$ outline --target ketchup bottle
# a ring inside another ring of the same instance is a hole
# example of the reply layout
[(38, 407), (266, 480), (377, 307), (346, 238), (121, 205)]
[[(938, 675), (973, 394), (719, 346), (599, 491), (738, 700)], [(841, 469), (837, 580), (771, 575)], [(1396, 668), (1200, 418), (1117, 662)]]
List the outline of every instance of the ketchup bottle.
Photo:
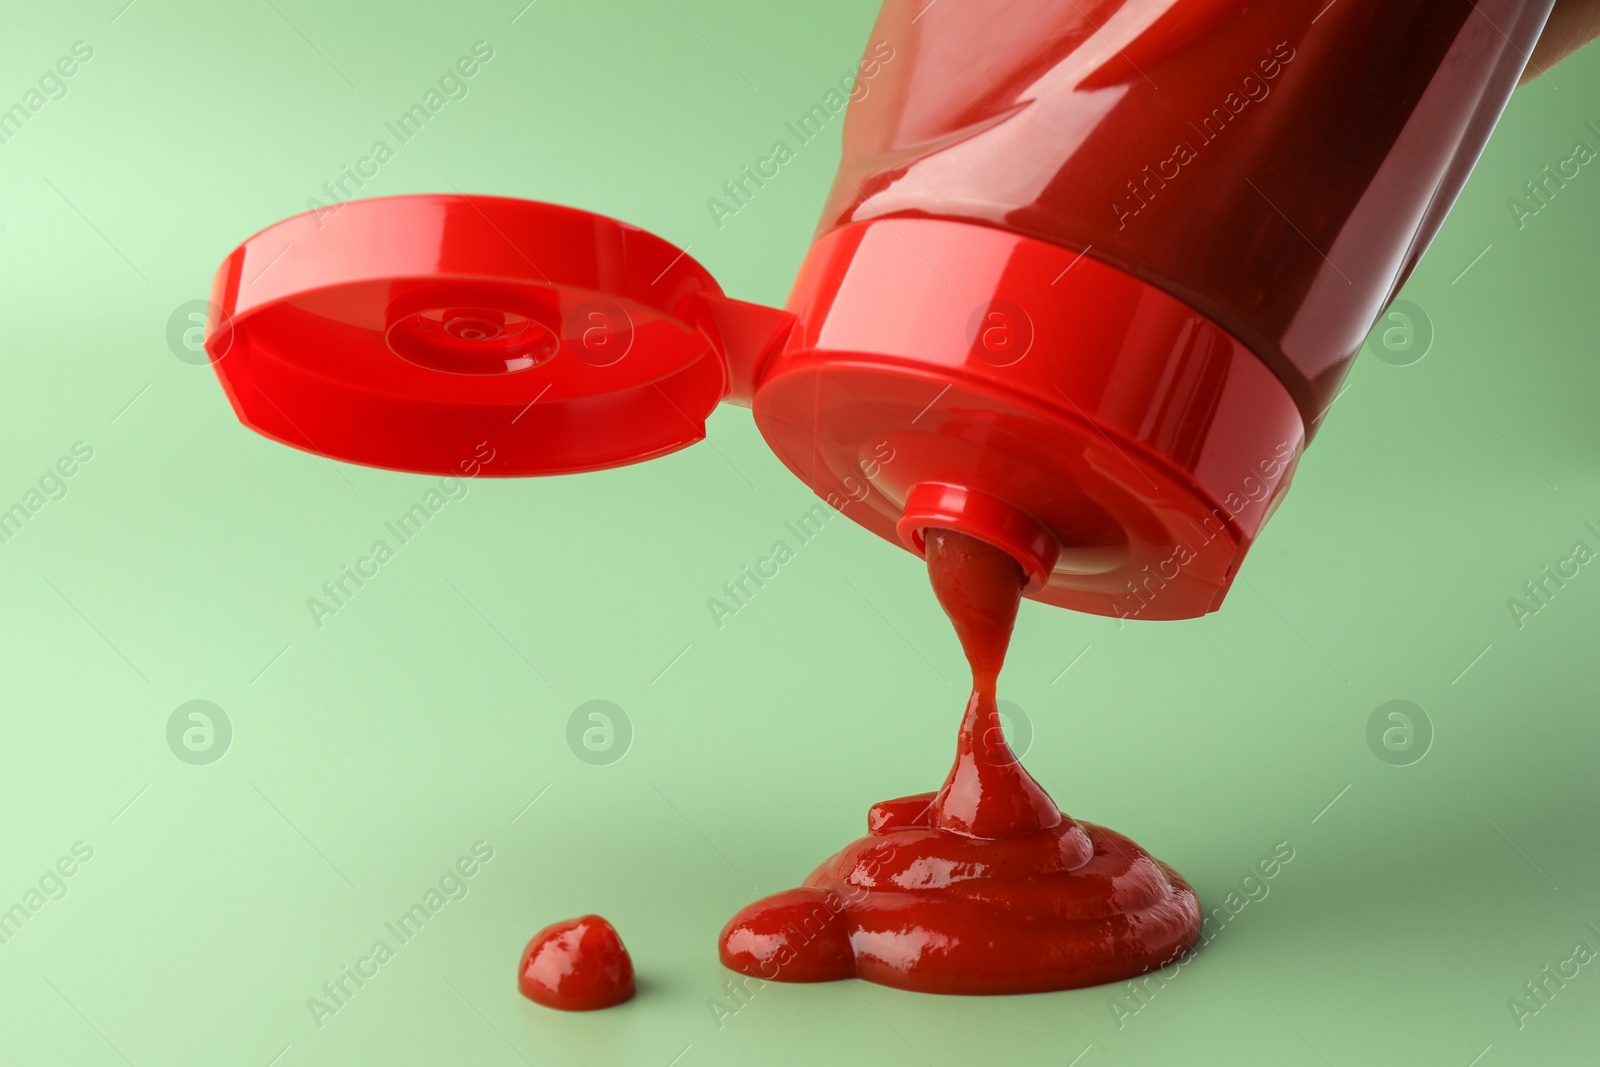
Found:
[(860, 525), (919, 554), (928, 527), (956, 529), (1004, 549), (1024, 567), (1030, 598), (1086, 612), (1135, 619), (1183, 619), (1216, 610), (1329, 407), (1366, 333), (1415, 266), (1473, 166), (1539, 35), (1554, 0), (1007, 0), (888, 0), (851, 86), (842, 163), (818, 232), (784, 310), (733, 300), (686, 251), (630, 225), (571, 207), (495, 197), (424, 195), (349, 202), (284, 220), (244, 242), (218, 270), (207, 349), (240, 420), (276, 440), (341, 460), (433, 474), (477, 473), (486, 442), (496, 458), (481, 473), (512, 476), (579, 472), (645, 460), (697, 442), (720, 401), (750, 405), (763, 438), (797, 477)]

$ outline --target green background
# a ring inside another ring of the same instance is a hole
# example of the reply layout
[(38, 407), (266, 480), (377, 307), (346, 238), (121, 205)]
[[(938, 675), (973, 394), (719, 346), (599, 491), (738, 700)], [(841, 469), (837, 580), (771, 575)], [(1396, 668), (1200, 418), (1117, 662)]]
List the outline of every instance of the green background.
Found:
[[(875, 12), (866, 0), (774, 5), (688, 0), (350, 6), (281, 0), (227, 6), (99, 0), (83, 5), (10, 5), (0, 49), (0, 105), (8, 106), (79, 39), (93, 56), (0, 152), (0, 288), (6, 337), (0, 371), (0, 508), (20, 500), (80, 440), (94, 455), (1, 551), (0, 909), (18, 901), (79, 840), (94, 854), (0, 951), (0, 1062), (26, 1064), (435, 1064), (1053, 1063), (1552, 1064), (1593, 1060), (1600, 1009), (1600, 963), (1588, 965), (1519, 1030), (1506, 1001), (1600, 928), (1599, 566), (1589, 566), (1520, 629), (1506, 601), (1581, 539), (1600, 548), (1600, 364), (1595, 359), (1600, 167), (1590, 165), (1519, 231), (1506, 200), (1600, 125), (1600, 51), (1519, 91), (1454, 213), (1406, 291), (1436, 335), (1424, 360), (1397, 367), (1366, 354), (1223, 611), (1199, 622), (1127, 625), (1026, 604), (1002, 690), (1032, 721), (1028, 765), (1072, 813), (1124, 830), (1184, 873), (1213, 907), (1281, 840), (1296, 856), (1180, 975), (1119, 1026), (1115, 987), (1019, 998), (938, 999), (863, 984), (766, 988), (719, 1026), (708, 1001), (724, 996), (714, 937), (739, 905), (786, 886), (861, 829), (871, 801), (935, 787), (947, 767), (963, 693), (959, 651), (915, 558), (835, 521), (720, 631), (705, 602), (813, 504), (737, 408), (715, 414), (708, 443), (636, 468), (543, 481), (476, 481), (319, 631), (304, 603), (426, 491), (432, 479), (331, 464), (245, 432), (212, 377), (166, 331), (235, 243), (298, 210), (481, 38), (495, 58), (362, 192), (468, 191), (564, 201), (627, 219), (691, 249), (737, 297), (779, 303), (807, 244), (837, 153), (836, 130), (809, 147), (719, 231), (705, 202), (855, 64)], [(563, 1016), (521, 1000), (512, 981), (519, 949), (543, 924), (591, 910), (617, 923), (642, 975), (638, 999), (604, 1014)], [(480, 840), (495, 858), (320, 1029), (305, 1004)], [(1368, 747), (1373, 709), (1398, 698), (1421, 706), (1435, 736), (1422, 760), (1395, 767)], [(233, 736), (221, 760), (191, 766), (168, 749), (168, 717), (196, 698), (224, 708)], [(580, 761), (565, 739), (574, 708), (613, 700), (632, 722), (631, 745), (609, 766)]]

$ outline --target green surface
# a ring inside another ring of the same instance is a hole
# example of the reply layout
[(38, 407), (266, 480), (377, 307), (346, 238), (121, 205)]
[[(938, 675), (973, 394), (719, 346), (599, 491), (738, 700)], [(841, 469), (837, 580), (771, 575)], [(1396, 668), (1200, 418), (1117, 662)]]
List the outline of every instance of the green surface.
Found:
[[(0, 43), (0, 103), (10, 103), (80, 39), (94, 54), (0, 151), (5, 357), (0, 366), (0, 508), (21, 500), (78, 441), (93, 453), (0, 551), (4, 741), (0, 749), (0, 907), (27, 902), (60, 857), (93, 850), (0, 948), (0, 1063), (100, 1065), (929, 1063), (1554, 1064), (1594, 1062), (1600, 964), (1586, 965), (1519, 1029), (1506, 1002), (1583, 942), (1599, 951), (1600, 719), (1600, 566), (1588, 565), (1520, 628), (1506, 601), (1580, 542), (1600, 546), (1600, 364), (1595, 360), (1600, 171), (1590, 165), (1520, 230), (1506, 201), (1581, 139), (1599, 148), (1600, 52), (1582, 57), (1520, 93), (1406, 297), (1432, 321), (1432, 350), (1409, 367), (1365, 357), (1223, 612), (1202, 621), (1127, 626), (1027, 604), (1002, 689), (1032, 720), (1031, 769), (1073, 813), (1126, 831), (1186, 874), (1212, 908), (1280, 841), (1295, 856), (1198, 958), (1140, 1006), (1118, 987), (1022, 998), (940, 999), (862, 985), (766, 988), (718, 1025), (715, 933), (737, 906), (794, 881), (861, 829), (869, 802), (936, 786), (947, 766), (961, 700), (959, 651), (914, 558), (834, 521), (719, 631), (705, 603), (813, 503), (735, 408), (716, 414), (709, 443), (638, 468), (544, 481), (475, 481), (319, 630), (305, 604), (434, 481), (333, 464), (244, 432), (208, 369), (175, 357), (166, 336), (175, 309), (205, 296), (214, 266), (245, 235), (300, 209), (481, 39), (495, 55), (362, 192), (470, 191), (552, 199), (618, 215), (688, 246), (740, 298), (778, 302), (806, 246), (836, 155), (836, 134), (804, 148), (749, 206), (717, 228), (705, 202), (854, 64), (874, 14), (869, 2), (763, 5), (693, 0), (396, 5), (366, 11), (296, 0), (229, 6), (102, 0), (87, 5), (12, 5)], [(643, 976), (639, 999), (614, 1012), (566, 1017), (521, 1001), (512, 983), (517, 951), (538, 926), (590, 910), (617, 923)], [(597, 698), (624, 708), (633, 732), (623, 759), (600, 766), (568, 749), (568, 717)], [(195, 765), (168, 748), (168, 718), (192, 699), (224, 708), (233, 733), (221, 760)], [(1431, 749), (1381, 760), (1368, 745), (1368, 718), (1388, 700), (1414, 701), (1431, 721)], [(480, 841), (494, 854), (408, 944), (385, 930)], [(306, 1002), (382, 938), (394, 956), (319, 1028)]]

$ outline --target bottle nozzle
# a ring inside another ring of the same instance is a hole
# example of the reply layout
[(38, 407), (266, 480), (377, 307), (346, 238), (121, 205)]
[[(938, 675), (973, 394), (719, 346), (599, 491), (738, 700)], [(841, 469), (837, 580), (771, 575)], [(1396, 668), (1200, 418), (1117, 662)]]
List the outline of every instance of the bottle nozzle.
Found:
[(914, 486), (908, 496), (896, 529), (901, 541), (920, 556), (926, 554), (925, 531), (933, 527), (954, 530), (978, 539), (1004, 551), (1018, 563), (1026, 577), (1025, 593), (1036, 592), (1047, 585), (1060, 555), (1060, 544), (1053, 533), (1032, 516), (999, 498), (979, 490), (947, 483), (923, 482)]

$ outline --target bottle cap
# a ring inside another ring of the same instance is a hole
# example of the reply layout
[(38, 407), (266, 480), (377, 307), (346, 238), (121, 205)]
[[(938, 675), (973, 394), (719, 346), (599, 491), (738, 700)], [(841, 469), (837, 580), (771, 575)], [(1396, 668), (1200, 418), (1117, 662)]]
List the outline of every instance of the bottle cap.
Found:
[(613, 467), (672, 452), (702, 439), (707, 415), (722, 398), (742, 391), (734, 377), (788, 325), (788, 316), (727, 299), (711, 275), (683, 249), (631, 225), (581, 210), (544, 203), (487, 196), (421, 195), (354, 201), (285, 219), (248, 239), (226, 259), (216, 275), (207, 350), (236, 413), (245, 424), (271, 438), (334, 459), (413, 472), (455, 474), (488, 441), (497, 458), (483, 473), (499, 475), (557, 474)]

